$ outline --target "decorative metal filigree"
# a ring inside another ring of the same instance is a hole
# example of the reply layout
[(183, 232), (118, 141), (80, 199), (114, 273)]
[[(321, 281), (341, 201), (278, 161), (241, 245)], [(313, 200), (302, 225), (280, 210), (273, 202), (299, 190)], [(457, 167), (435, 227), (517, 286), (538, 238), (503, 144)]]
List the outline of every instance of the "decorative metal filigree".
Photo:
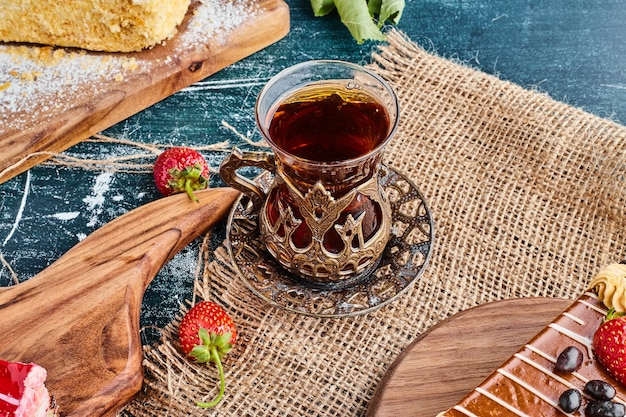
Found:
[[(317, 181), (304, 196), (286, 177), (278, 176), (274, 186), (279, 187), (290, 196), (293, 204), (285, 204), (279, 200), (265, 204), (276, 204), (278, 218), (273, 222), (269, 219), (265, 208), (260, 212), (259, 223), (261, 239), (265, 242), (266, 248), (285, 269), (320, 286), (330, 286), (349, 285), (370, 271), (375, 266), (385, 247), (389, 236), (391, 214), (389, 205), (379, 184), (380, 178), (376, 175), (337, 199)], [(375, 206), (379, 206), (376, 230), (367, 237), (363, 230), (363, 222), (365, 211), (358, 212), (355, 217), (348, 213), (343, 223), (341, 219), (345, 211), (359, 196), (363, 200), (368, 199)], [(306, 246), (300, 247), (294, 235), (301, 231), (304, 226), (310, 234), (310, 240)], [(331, 249), (328, 234), (331, 229), (335, 231), (340, 241), (335, 241)], [(295, 215), (292, 206), (299, 210), (300, 217)]]
[[(352, 285), (333, 287), (319, 287), (314, 283), (300, 279), (286, 271), (268, 252), (260, 237), (258, 213), (250, 213), (250, 199), (242, 196), (235, 204), (229, 216), (227, 228), (227, 248), (236, 269), (248, 287), (257, 295), (272, 305), (302, 314), (324, 317), (337, 317), (357, 315), (369, 312), (390, 303), (406, 291), (423, 273), (430, 259), (434, 238), (434, 226), (431, 213), (422, 194), (412, 182), (394, 170), (388, 169), (381, 181), (392, 210), (390, 236), (379, 262), (369, 274)], [(272, 174), (265, 172), (254, 181), (262, 189), (267, 190), (272, 182)]]

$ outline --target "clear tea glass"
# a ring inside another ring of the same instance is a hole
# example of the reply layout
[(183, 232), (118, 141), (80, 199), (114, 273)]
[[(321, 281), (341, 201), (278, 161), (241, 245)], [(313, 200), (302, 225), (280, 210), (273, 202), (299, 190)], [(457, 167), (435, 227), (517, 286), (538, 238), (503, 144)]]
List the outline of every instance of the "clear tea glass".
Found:
[[(256, 124), (274, 153), (235, 150), (221, 163), (220, 174), (226, 183), (250, 196), (253, 210), (259, 210), (259, 228), (261, 237), (269, 252), (286, 270), (313, 285), (321, 287), (351, 285), (371, 272), (377, 265), (389, 238), (391, 222), (391, 209), (380, 179), (386, 172), (381, 160), (384, 149), (396, 130), (399, 112), (397, 99), (392, 89), (381, 77), (361, 66), (341, 61), (320, 60), (305, 62), (286, 69), (272, 78), (262, 90), (256, 104)], [(256, 166), (274, 173), (270, 189), (264, 192), (257, 184), (238, 174), (236, 170), (245, 166)]]

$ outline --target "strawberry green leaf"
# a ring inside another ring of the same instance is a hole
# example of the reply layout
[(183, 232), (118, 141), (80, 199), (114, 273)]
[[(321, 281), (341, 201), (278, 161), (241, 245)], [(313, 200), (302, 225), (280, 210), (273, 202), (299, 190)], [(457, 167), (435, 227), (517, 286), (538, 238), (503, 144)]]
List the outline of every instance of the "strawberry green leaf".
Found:
[(334, 0), (311, 0), (311, 5), (315, 16), (317, 17), (324, 16), (332, 12), (335, 8)]
[(232, 350), (232, 344), (230, 343), (233, 333), (229, 332), (223, 334), (219, 334), (214, 332), (209, 333), (206, 328), (200, 327), (198, 331), (198, 335), (202, 344), (194, 346), (190, 353), (191, 356), (195, 358), (198, 363), (214, 362), (218, 368), (220, 379), (220, 389), (217, 397), (209, 402), (196, 402), (197, 407), (208, 408), (213, 407), (219, 403), (223, 397), (225, 392), (225, 381), (223, 367), (221, 362), (221, 358)]
[(335, 5), (342, 21), (349, 30), (355, 40), (360, 44), (366, 39), (373, 40), (385, 40), (385, 36), (380, 30), (373, 20), (366, 2), (357, 0), (335, 0)]
[(610, 308), (606, 315), (604, 320), (607, 321), (617, 318), (626, 316), (626, 313), (616, 311), (614, 307)]
[(212, 342), (211, 340), (211, 336), (205, 328), (201, 327), (200, 329), (199, 327), (198, 334), (200, 339), (203, 345), (209, 346)]
[(210, 361), (211, 359), (211, 352), (208, 346), (206, 345), (198, 345), (194, 347), (190, 353), (191, 356), (195, 358), (197, 363), (205, 363)]

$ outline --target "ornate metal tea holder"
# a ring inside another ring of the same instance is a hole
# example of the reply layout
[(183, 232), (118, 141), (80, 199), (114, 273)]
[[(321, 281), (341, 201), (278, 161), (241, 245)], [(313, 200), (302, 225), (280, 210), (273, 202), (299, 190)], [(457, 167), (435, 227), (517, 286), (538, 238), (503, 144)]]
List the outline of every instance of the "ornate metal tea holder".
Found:
[[(392, 214), (391, 235), (377, 267), (367, 276), (350, 286), (321, 288), (298, 278), (282, 268), (267, 251), (259, 236), (258, 212), (248, 213), (251, 203), (248, 197), (242, 196), (236, 201), (228, 219), (226, 244), (232, 261), (238, 273), (251, 291), (272, 305), (302, 314), (321, 317), (340, 317), (364, 314), (388, 304), (405, 292), (423, 273), (430, 259), (434, 240), (434, 224), (431, 213), (422, 194), (410, 180), (389, 167), (381, 182), (391, 204)], [(273, 175), (265, 171), (254, 180), (264, 190), (269, 189)]]

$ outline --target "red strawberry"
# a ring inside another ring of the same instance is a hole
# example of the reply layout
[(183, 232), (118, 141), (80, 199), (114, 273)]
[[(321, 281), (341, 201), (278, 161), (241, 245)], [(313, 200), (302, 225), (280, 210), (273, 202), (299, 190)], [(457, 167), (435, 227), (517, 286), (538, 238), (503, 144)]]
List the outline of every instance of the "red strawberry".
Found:
[(179, 339), (183, 352), (190, 358), (199, 363), (204, 363), (214, 361), (217, 365), (220, 377), (220, 391), (217, 397), (209, 403), (197, 402), (196, 405), (205, 408), (214, 406), (222, 399), (225, 389), (224, 375), (221, 358), (230, 352), (236, 341), (237, 334), (233, 321), (219, 305), (208, 301), (202, 301), (194, 306), (183, 318), (179, 327)]
[(619, 383), (626, 386), (626, 317), (623, 313), (615, 312), (614, 309), (610, 309), (605, 320), (600, 326), (593, 336), (593, 349), (597, 358), (600, 362)]
[(175, 193), (186, 192), (193, 201), (198, 201), (192, 191), (207, 188), (209, 176), (208, 166), (205, 159), (200, 153), (193, 149), (185, 147), (173, 147), (162, 152), (157, 158), (154, 165), (153, 172), (155, 183), (158, 190), (165, 196)]

